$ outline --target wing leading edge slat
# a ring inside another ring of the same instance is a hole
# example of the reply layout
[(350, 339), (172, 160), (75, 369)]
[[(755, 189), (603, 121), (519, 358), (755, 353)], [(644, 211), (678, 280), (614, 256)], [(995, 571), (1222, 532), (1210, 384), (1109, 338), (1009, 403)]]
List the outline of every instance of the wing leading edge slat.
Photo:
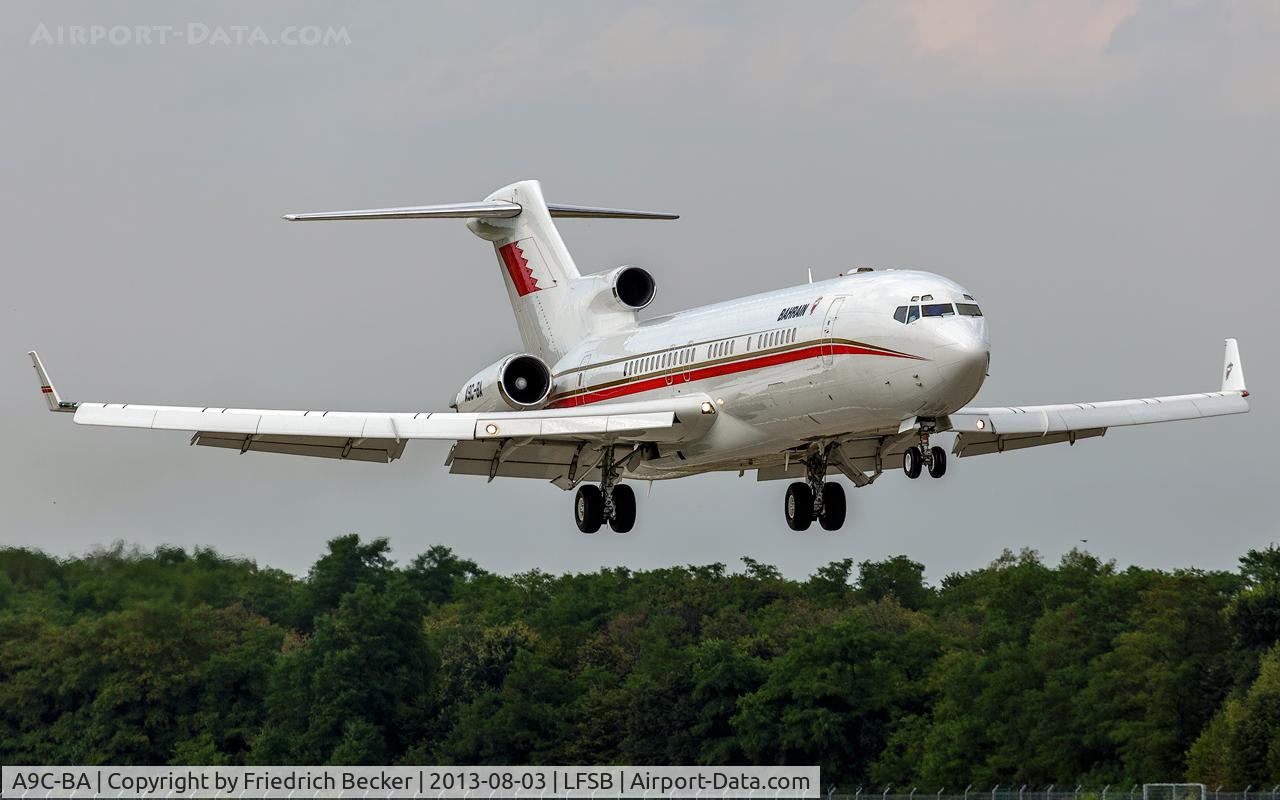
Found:
[(527, 439), (568, 442), (599, 441), (675, 443), (696, 439), (708, 430), (716, 416), (715, 407), (705, 395), (688, 395), (676, 398), (540, 411), (473, 413), (429, 413), (343, 412), (181, 407), (126, 404), (81, 403), (76, 406), (74, 422), (84, 425), (195, 432), (192, 444), (233, 449), (380, 462), (395, 460), (402, 454), (406, 441), (416, 439), (457, 441)]
[(1225, 340), (1220, 390), (1216, 392), (1086, 403), (981, 408), (969, 406), (949, 415), (950, 428), (959, 434), (952, 451), (960, 457), (998, 452), (1066, 441), (1072, 444), (1078, 439), (1104, 435), (1108, 428), (1187, 420), (1249, 412), (1248, 395), (1237, 340), (1230, 338)]

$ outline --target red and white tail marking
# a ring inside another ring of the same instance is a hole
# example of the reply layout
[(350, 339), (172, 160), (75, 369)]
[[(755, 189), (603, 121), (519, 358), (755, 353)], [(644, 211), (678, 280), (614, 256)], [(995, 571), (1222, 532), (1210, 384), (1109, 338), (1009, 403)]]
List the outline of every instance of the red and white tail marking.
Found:
[(518, 295), (522, 297), (534, 292), (556, 286), (557, 282), (546, 265), (535, 238), (529, 237), (497, 247), (499, 255)]

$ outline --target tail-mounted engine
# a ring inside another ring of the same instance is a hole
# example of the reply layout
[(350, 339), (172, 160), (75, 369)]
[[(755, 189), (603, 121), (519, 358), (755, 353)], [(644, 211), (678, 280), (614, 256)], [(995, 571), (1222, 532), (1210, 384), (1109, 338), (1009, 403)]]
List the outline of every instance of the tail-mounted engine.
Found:
[(613, 299), (624, 308), (634, 311), (645, 308), (653, 301), (656, 290), (656, 282), (647, 270), (634, 266), (624, 266), (607, 274), (610, 280)]
[(517, 410), (535, 410), (543, 407), (549, 398), (552, 384), (552, 375), (550, 369), (542, 359), (530, 354), (512, 354), (499, 360), (471, 378), (457, 394), (453, 405), (459, 412), (479, 412)]

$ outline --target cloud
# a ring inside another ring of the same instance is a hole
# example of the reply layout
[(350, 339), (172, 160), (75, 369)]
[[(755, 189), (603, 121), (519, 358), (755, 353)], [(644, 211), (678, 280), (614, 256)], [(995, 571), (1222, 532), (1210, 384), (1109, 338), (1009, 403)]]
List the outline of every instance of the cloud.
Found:
[(1123, 78), (1124, 66), (1117, 63), (1122, 59), (1109, 52), (1109, 45), (1120, 26), (1139, 13), (1139, 0), (1060, 0), (1032, 3), (1015, 0), (968, 0), (962, 3), (933, 0), (911, 0), (901, 6), (911, 22), (916, 55), (939, 62), (939, 75), (948, 75), (951, 82), (1004, 88), (1071, 89), (1091, 88)]
[(844, 5), (735, 5), (733, 14), (707, 14), (704, 6), (685, 4), (633, 5), (614, 15), (587, 19), (568, 17), (511, 27), (482, 53), (444, 54), (410, 70), (410, 77), (373, 99), (373, 117), (396, 120), (418, 108), (430, 115), (485, 113), (508, 104), (573, 101), (577, 106), (696, 112), (707, 109), (759, 118), (799, 113), (843, 117), (872, 113), (885, 104), (973, 98), (1020, 101), (1033, 96), (1092, 103), (1175, 80), (1207, 95), (1249, 96), (1275, 98), (1280, 55), (1254, 28), (1275, 31), (1278, 4), (1150, 3), (1133, 0), (1057, 0), (1035, 3), (1020, 0), (906, 1)]

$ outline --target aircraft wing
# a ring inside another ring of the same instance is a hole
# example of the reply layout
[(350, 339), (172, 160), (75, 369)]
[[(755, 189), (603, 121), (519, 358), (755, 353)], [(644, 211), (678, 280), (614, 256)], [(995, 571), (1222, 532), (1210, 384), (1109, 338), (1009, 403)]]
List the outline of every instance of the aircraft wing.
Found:
[(1104, 435), (1107, 428), (1194, 419), (1247, 412), (1250, 408), (1236, 339), (1226, 339), (1221, 390), (1215, 392), (1101, 402), (988, 408), (966, 407), (949, 416), (951, 429), (959, 433), (952, 450), (956, 456), (965, 457), (1062, 442), (1074, 443), (1077, 439)]
[(692, 394), (676, 398), (536, 411), (475, 413), (435, 412), (352, 412), (185, 407), (110, 403), (76, 403), (63, 401), (54, 388), (38, 356), (33, 350), (30, 355), (51, 411), (71, 412), (76, 424), (193, 432), (191, 444), (257, 451), (388, 463), (401, 455), (407, 441), (415, 439), (462, 441), (480, 440), (509, 441), (674, 443), (695, 439), (707, 431), (717, 415), (715, 406), (706, 395)]

